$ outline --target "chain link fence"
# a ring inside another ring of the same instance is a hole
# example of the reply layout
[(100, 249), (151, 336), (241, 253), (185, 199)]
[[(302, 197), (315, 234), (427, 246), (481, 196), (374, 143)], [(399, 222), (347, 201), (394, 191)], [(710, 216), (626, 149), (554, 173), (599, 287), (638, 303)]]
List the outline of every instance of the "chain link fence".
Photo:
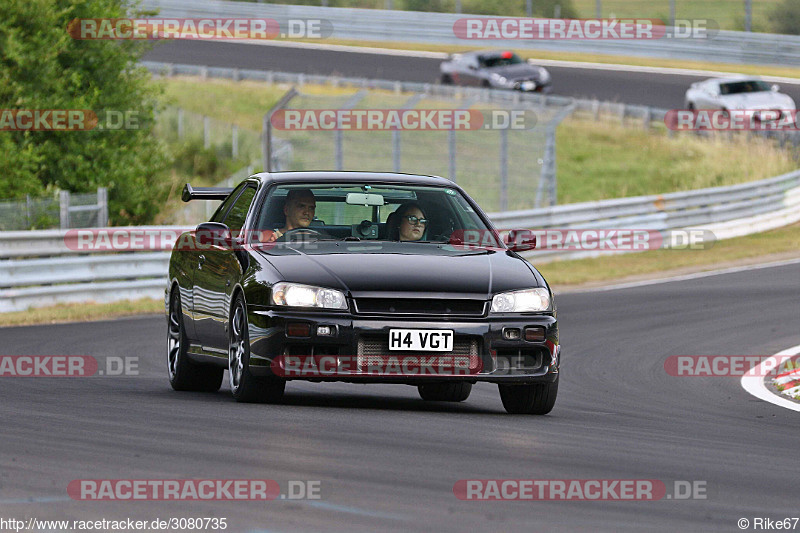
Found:
[(108, 210), (107, 189), (99, 188), (96, 193), (71, 193), (67, 191), (59, 191), (56, 195), (48, 197), (36, 197), (26, 196), (26, 200), (12, 200), (0, 201), (0, 231), (15, 231), (37, 229), (63, 229), (76, 228), (103, 227), (108, 225)]
[(216, 150), (219, 154), (223, 154), (235, 159), (255, 162), (261, 159), (260, 133), (228, 122), (222, 121), (177, 107), (167, 107), (159, 113), (156, 124), (155, 133), (162, 138), (175, 142), (202, 143), (204, 148)]
[[(527, 209), (556, 204), (555, 131), (557, 126), (574, 108), (570, 105), (546, 105), (542, 99), (538, 104), (516, 101), (482, 101), (481, 93), (468, 91), (442, 95), (420, 92), (399, 92), (365, 89), (342, 95), (329, 96), (299, 92), (293, 89), (265, 118), (265, 138), (274, 147), (278, 142), (292, 147), (287, 167), (291, 170), (341, 170), (388, 171), (445, 176), (458, 183), (489, 212)], [(288, 128), (274, 117), (288, 117), (290, 112), (303, 111), (329, 112), (351, 110), (388, 112), (448, 110), (470, 111), (472, 119), (479, 118), (470, 128), (412, 129), (365, 128), (357, 129)], [(519, 127), (510, 126), (515, 117), (520, 118)]]

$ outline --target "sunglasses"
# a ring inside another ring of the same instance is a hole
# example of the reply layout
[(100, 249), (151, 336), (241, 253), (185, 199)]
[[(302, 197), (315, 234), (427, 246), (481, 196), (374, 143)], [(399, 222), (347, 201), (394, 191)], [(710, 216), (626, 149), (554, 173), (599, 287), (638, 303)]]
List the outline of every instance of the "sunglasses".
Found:
[(428, 220), (424, 218), (419, 218), (415, 216), (412, 215), (403, 217), (404, 218), (412, 225), (426, 225), (428, 222)]

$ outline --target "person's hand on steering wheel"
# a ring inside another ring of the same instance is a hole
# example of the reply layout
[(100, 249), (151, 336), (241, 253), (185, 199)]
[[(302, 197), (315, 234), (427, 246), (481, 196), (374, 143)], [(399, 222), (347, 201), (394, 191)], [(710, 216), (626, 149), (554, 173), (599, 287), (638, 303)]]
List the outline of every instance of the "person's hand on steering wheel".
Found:
[[(308, 228), (295, 228), (282, 233), (276, 240), (278, 241), (289, 242), (293, 240), (292, 237), (297, 236), (301, 236), (316, 237), (317, 239), (322, 238), (322, 234), (318, 231)], [(305, 240), (301, 238), (300, 240)]]

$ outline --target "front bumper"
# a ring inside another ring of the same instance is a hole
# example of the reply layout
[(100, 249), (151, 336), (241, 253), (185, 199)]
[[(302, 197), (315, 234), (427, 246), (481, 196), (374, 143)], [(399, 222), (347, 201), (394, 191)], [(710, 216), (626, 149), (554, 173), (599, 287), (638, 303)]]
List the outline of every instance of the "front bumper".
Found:
[[(560, 351), (556, 318), (550, 314), (510, 315), (461, 318), (410, 316), (365, 316), (342, 313), (301, 312), (278, 310), (256, 306), (248, 306), (250, 345), (250, 371), (258, 376), (281, 375), (287, 379), (314, 381), (332, 381), (417, 384), (435, 381), (454, 381), (509, 383), (541, 383), (554, 381), (559, 371)], [(364, 372), (357, 365), (345, 364), (346, 370), (332, 373), (282, 374), (284, 360), (288, 357), (324, 357), (337, 359), (351, 363), (381, 356), (426, 357), (451, 354), (454, 358), (470, 356), (470, 361), (478, 361), (465, 373), (416, 373), (413, 369), (400, 372)], [(428, 352), (416, 354), (405, 352), (382, 352), (381, 342), (388, 346), (389, 329), (453, 329), (456, 341), (454, 353)], [(525, 328), (540, 328), (544, 340), (530, 341), (524, 339)], [(293, 330), (299, 325), (308, 326), (307, 336), (288, 335), (290, 324)], [(519, 330), (519, 338), (505, 338), (504, 330)], [(318, 326), (329, 326), (330, 335), (318, 335)]]

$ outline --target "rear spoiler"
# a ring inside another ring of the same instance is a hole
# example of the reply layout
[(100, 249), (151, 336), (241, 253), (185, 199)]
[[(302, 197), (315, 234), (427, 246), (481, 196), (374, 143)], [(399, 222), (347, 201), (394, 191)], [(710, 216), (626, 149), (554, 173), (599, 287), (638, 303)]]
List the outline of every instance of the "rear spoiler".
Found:
[(195, 199), (208, 200), (225, 200), (233, 190), (233, 188), (223, 187), (199, 187), (195, 188), (191, 186), (191, 184), (187, 183), (184, 188), (182, 194), (182, 199), (185, 203)]

